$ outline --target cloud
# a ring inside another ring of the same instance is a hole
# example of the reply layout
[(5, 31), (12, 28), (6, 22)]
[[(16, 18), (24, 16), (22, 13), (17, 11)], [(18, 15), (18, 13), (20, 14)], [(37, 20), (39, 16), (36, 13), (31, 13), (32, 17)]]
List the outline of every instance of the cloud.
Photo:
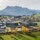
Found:
[(40, 0), (0, 0), (0, 10), (1, 10), (7, 7), (8, 6), (19, 6), (28, 8), (32, 9), (36, 9), (40, 10)]

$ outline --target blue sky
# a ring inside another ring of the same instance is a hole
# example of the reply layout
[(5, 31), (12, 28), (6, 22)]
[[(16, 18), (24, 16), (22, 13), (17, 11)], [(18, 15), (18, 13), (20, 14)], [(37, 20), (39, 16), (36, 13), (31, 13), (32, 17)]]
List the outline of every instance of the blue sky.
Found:
[(35, 10), (40, 10), (40, 0), (0, 0), (0, 10), (2, 10), (8, 6), (19, 6), (24, 7)]

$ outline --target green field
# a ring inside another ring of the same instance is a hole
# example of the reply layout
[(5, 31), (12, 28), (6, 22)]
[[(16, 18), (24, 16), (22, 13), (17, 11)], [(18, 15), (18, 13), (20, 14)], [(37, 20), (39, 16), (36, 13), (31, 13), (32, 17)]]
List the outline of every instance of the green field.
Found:
[(0, 40), (40, 40), (40, 32), (34, 32), (30, 34), (16, 34), (18, 35), (10, 34), (11, 35), (7, 34), (0, 34)]

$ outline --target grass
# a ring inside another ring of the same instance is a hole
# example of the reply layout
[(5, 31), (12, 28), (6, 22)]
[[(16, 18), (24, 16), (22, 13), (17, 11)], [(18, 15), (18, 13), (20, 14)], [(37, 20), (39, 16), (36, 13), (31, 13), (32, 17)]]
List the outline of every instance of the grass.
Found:
[(31, 34), (16, 34), (18, 35), (10, 34), (11, 35), (7, 34), (1, 34), (0, 36), (0, 40), (40, 40), (40, 32), (34, 32)]
[(2, 35), (1, 37), (5, 40), (13, 40), (10, 35)]

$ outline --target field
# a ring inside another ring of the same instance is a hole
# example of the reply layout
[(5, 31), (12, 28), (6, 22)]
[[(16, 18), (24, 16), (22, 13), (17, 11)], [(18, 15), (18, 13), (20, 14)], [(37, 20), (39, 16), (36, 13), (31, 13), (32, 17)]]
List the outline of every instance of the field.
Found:
[(18, 33), (17, 35), (11, 34), (0, 34), (0, 40), (40, 40), (40, 32), (34, 32), (30, 34), (20, 34)]

